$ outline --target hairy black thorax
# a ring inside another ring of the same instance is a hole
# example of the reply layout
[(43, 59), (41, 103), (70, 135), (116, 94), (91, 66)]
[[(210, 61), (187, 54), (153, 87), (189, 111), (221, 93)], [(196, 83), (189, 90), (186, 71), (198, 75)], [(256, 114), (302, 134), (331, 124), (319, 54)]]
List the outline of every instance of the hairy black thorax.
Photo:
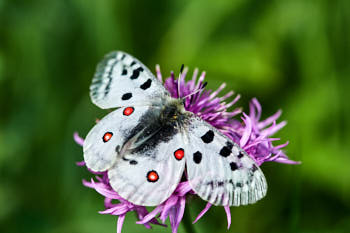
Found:
[(181, 99), (177, 99), (169, 98), (164, 101), (164, 104), (159, 107), (151, 108), (142, 116), (140, 121), (135, 128), (130, 131), (124, 144), (128, 143), (131, 144), (131, 153), (136, 153), (143, 154), (147, 156), (152, 156), (148, 152), (156, 147), (159, 143), (163, 142), (163, 143), (167, 142), (177, 134), (183, 129), (185, 128), (187, 120), (191, 114), (184, 109), (183, 101)]

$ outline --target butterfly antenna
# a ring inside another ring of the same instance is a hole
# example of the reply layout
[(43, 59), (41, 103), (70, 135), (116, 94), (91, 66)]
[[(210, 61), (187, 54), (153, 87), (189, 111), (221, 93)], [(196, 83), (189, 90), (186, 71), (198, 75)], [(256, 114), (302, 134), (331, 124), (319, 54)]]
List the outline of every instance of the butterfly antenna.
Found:
[(184, 64), (181, 65), (179, 76), (178, 79), (177, 91), (178, 93), (178, 99), (180, 99), (180, 96), (181, 92), (180, 94), (181, 79), (182, 73), (184, 68)]

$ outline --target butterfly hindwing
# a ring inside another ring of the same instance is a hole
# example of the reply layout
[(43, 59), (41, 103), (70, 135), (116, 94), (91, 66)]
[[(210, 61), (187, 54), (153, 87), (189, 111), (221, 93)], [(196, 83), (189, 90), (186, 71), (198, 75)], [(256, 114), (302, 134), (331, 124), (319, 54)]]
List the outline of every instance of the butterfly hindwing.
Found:
[[(123, 156), (118, 158), (114, 166), (108, 170), (108, 175), (112, 188), (122, 197), (132, 203), (145, 206), (154, 206), (159, 204), (166, 200), (173, 192), (177, 186), (180, 180), (184, 170), (185, 164), (183, 145), (182, 137), (178, 134), (174, 134), (170, 140), (163, 140), (159, 137), (152, 138), (143, 145), (142, 149), (126, 152)], [(158, 135), (163, 135), (160, 131)]]
[(165, 95), (169, 95), (169, 94), (159, 80), (150, 72), (148, 68), (135, 58), (124, 52), (117, 51), (107, 54), (98, 65), (94, 77), (90, 86), (90, 95), (93, 103), (101, 108), (105, 109), (131, 105), (136, 106), (143, 106), (153, 104), (158, 101)]
[(130, 139), (130, 135), (133, 134), (132, 130), (143, 125), (146, 119), (144, 119), (146, 114), (150, 109), (153, 113), (157, 111), (157, 107), (136, 106), (134, 107), (130, 106), (128, 107), (120, 108), (110, 113), (102, 119), (91, 129), (86, 138), (83, 145), (84, 159), (88, 168), (94, 171), (104, 171), (111, 167), (116, 160), (118, 155), (126, 141)]
[(190, 122), (186, 142), (187, 143), (186, 160), (188, 179), (193, 190), (203, 199), (215, 205), (230, 206), (234, 206), (245, 205), (254, 203), (264, 197), (267, 190), (267, 186), (265, 178), (261, 170), (251, 158), (235, 143), (213, 127), (198, 117), (193, 116)]

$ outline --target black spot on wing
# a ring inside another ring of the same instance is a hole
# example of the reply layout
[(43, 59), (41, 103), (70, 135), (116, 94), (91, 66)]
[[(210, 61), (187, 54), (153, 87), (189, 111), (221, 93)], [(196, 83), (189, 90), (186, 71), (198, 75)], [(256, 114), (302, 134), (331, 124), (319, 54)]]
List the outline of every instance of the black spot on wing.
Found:
[(234, 162), (231, 162), (230, 165), (231, 170), (234, 171), (238, 169), (238, 165)]
[[(214, 181), (210, 181), (206, 183), (205, 184), (205, 185), (210, 186), (211, 189), (214, 189)], [(210, 198), (209, 197), (209, 199), (210, 199)]]
[(222, 148), (219, 153), (220, 155), (224, 157), (228, 157), (231, 153), (232, 151), (229, 147), (225, 146), (223, 147)]
[(133, 73), (131, 77), (129, 78), (133, 80), (138, 78), (140, 74), (140, 71), (141, 73), (144, 69), (141, 67), (138, 68), (134, 70), (133, 69)]
[(226, 145), (231, 151), (233, 147), (233, 145), (229, 140), (228, 142), (227, 140)]
[(194, 153), (193, 156), (193, 161), (197, 164), (199, 164), (201, 162), (202, 158), (202, 153), (198, 151)]
[(240, 151), (237, 157), (240, 158), (244, 157), (244, 153), (241, 151)]
[(214, 132), (211, 130), (210, 130), (206, 132), (201, 138), (204, 143), (209, 143), (213, 141), (214, 137)]
[(130, 165), (135, 165), (139, 163), (135, 160), (132, 160), (128, 159), (123, 156), (122, 159), (125, 161), (129, 162)]
[(129, 65), (132, 66), (136, 64), (136, 62), (135, 61), (131, 61), (133, 62)]
[(127, 71), (124, 67), (122, 73), (123, 76), (127, 75)]
[(130, 160), (129, 163), (131, 165), (136, 165), (138, 162), (135, 160)]
[(144, 90), (148, 89), (151, 85), (152, 81), (153, 80), (149, 79), (141, 85), (140, 88)]
[(252, 170), (254, 172), (258, 170), (258, 169), (256, 165), (254, 164), (253, 163)]
[(123, 93), (122, 100), (128, 100), (132, 97), (132, 93), (125, 93), (124, 95)]

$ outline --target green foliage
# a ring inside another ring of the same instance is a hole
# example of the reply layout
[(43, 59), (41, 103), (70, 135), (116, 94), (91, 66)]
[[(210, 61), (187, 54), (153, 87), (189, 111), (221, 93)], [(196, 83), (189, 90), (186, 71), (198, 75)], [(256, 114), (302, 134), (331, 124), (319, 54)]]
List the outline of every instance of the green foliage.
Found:
[[(303, 161), (302, 165), (292, 166), (270, 163), (262, 165), (269, 184), (269, 190), (266, 198), (252, 206), (232, 208), (232, 226), (229, 232), (350, 232), (350, 145), (350, 110), (349, 106), (350, 70), (350, 2), (346, 0), (291, 0), (269, 1), (265, 0), (179, 1), (99, 1), (69, 0), (55, 1), (33, 0), (0, 0), (0, 232), (50, 233), (67, 232), (116, 232), (116, 217), (99, 215), (96, 211), (104, 209), (102, 197), (95, 192), (82, 186), (81, 178), (90, 179), (91, 174), (76, 166), (74, 162), (82, 160), (82, 149), (73, 142), (72, 135), (75, 130), (85, 136), (96, 120), (107, 113), (91, 104), (88, 94), (88, 88), (97, 63), (105, 53), (114, 50), (123, 50), (132, 54), (152, 69), (156, 63), (160, 64), (164, 75), (173, 70), (177, 71), (183, 62), (192, 69), (198, 67), (207, 71), (208, 88), (214, 89), (225, 81), (230, 89), (242, 94), (243, 98), (239, 103), (247, 110), (249, 98), (257, 97), (263, 105), (265, 117), (281, 108), (288, 124), (277, 136), (290, 141), (286, 151), (292, 159)], [(193, 227), (196, 232), (226, 232), (226, 219), (223, 208), (214, 207)], [(135, 224), (135, 217), (129, 213), (122, 232), (170, 232), (170, 228), (156, 227), (152, 231)], [(187, 207), (192, 219), (206, 203), (194, 199)], [(186, 232), (182, 224), (178, 232)]]

